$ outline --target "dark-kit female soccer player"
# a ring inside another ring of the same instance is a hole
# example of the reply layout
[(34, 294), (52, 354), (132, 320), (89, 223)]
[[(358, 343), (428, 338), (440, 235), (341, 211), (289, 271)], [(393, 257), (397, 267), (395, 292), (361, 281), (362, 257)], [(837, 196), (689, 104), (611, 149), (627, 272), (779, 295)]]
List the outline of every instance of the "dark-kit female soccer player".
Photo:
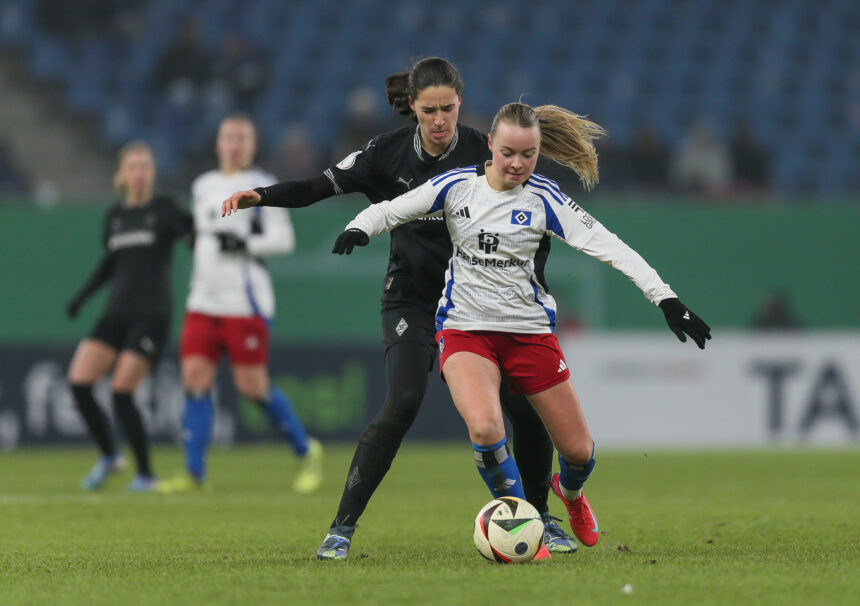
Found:
[(355, 245), (365, 245), (374, 236), (421, 217), (443, 216), (454, 245), (436, 315), (441, 370), (455, 404), (467, 425), (481, 476), (488, 484), (500, 475), (509, 480), (498, 493), (524, 498), (515, 461), (505, 453), (505, 433), (498, 396), (502, 371), (507, 374), (512, 389), (526, 396), (543, 421), (559, 454), (560, 473), (553, 476), (552, 487), (566, 505), (574, 535), (586, 546), (594, 546), (599, 538), (597, 520), (581, 489), (595, 466), (595, 449), (561, 349), (554, 334), (556, 303), (542, 286), (536, 273), (536, 257), (543, 237), (551, 235), (623, 272), (642, 290), (648, 300), (662, 309), (668, 324), (682, 342), (688, 333), (702, 350), (711, 329), (676, 297), (675, 293), (641, 257), (561, 191), (555, 182), (533, 172), (540, 153), (575, 170), (587, 188), (598, 182), (597, 159), (591, 140), (603, 132), (598, 125), (557, 106), (530, 107), (517, 102), (504, 106), (495, 117), (488, 142), (493, 158), (487, 163), (448, 171), (394, 200), (370, 206), (357, 216), (336, 241), (333, 252), (348, 255)]
[[(346, 559), (358, 519), (389, 468), (406, 433), (416, 416), (426, 390), (427, 376), (435, 357), (435, 309), (452, 243), (442, 220), (419, 220), (392, 230), (388, 270), (383, 281), (382, 324), (385, 348), (387, 395), (382, 408), (361, 435), (348, 474), (338, 511), (317, 555), (321, 559)], [(375, 204), (412, 190), (433, 176), (459, 166), (481, 162), (489, 158), (485, 134), (457, 122), (464, 82), (457, 68), (442, 58), (426, 58), (416, 63), (410, 71), (389, 76), (386, 82), (387, 98), (395, 110), (418, 123), (373, 138), (363, 149), (356, 151), (318, 177), (305, 181), (287, 182), (251, 191), (239, 191), (223, 203), (222, 214), (256, 205), (300, 208), (335, 195), (361, 191)], [(546, 544), (553, 553), (574, 552), (577, 543), (564, 533), (549, 513), (547, 506), (553, 447), (539, 419), (523, 396), (511, 394), (505, 388), (501, 396), (502, 405), (513, 426), (513, 449), (522, 473), (522, 488), (528, 499), (542, 513), (546, 528)], [(548, 237), (541, 244), (536, 267), (538, 279), (543, 285), (543, 263), (549, 251)], [(545, 550), (538, 556), (549, 557)]]
[(93, 397), (92, 385), (112, 370), (113, 410), (134, 453), (138, 473), (129, 488), (136, 491), (154, 490), (156, 482), (149, 459), (148, 437), (140, 414), (133, 400), (133, 393), (155, 365), (168, 337), (172, 306), (170, 275), (173, 244), (176, 240), (192, 233), (192, 218), (169, 198), (153, 195), (156, 172), (152, 151), (144, 142), (132, 142), (119, 151), (119, 164), (114, 183), (123, 198), (108, 209), (105, 219), (103, 233), (104, 253), (95, 271), (67, 307), (67, 314), (74, 319), (85, 301), (109, 280), (113, 283), (106, 308), (89, 336), (81, 341), (69, 367), (68, 378), (78, 408), (91, 435), (101, 450), (101, 458), (82, 482), (83, 489), (99, 489), (110, 474), (122, 469), (124, 461), (115, 444), (108, 419)]

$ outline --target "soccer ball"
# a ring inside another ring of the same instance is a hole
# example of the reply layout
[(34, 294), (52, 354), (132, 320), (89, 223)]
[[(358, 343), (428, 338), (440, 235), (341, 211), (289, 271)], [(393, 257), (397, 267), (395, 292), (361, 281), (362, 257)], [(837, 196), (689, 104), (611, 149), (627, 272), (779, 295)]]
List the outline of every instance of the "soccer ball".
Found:
[(531, 504), (519, 498), (506, 496), (491, 501), (479, 511), (475, 520), (473, 538), (479, 553), (488, 560), (503, 563), (523, 563), (533, 559), (543, 543), (544, 525), (539, 513)]

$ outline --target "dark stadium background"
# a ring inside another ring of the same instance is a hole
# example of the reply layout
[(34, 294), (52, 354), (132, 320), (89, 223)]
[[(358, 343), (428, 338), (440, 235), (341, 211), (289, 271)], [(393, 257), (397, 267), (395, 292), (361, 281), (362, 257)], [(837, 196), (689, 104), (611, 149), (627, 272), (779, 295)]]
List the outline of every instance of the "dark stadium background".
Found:
[[(815, 368), (800, 388), (812, 407), (822, 359), (835, 358), (840, 387), (830, 408), (834, 443), (856, 442), (860, 409), (860, 273), (860, 5), (854, 1), (689, 0), (583, 1), (353, 1), (3, 0), (0, 11), (0, 446), (83, 438), (62, 378), (73, 346), (93, 323), (104, 297), (93, 300), (75, 323), (64, 318), (63, 306), (95, 262), (101, 217), (110, 200), (116, 149), (130, 139), (144, 139), (156, 149), (161, 189), (187, 200), (191, 178), (214, 166), (213, 141), (217, 121), (234, 110), (251, 114), (261, 130), (259, 163), (283, 179), (310, 177), (364, 144), (371, 135), (403, 124), (384, 103), (383, 78), (421, 56), (442, 55), (459, 66), (466, 82), (461, 122), (484, 128), (500, 104), (521, 98), (530, 104), (556, 103), (590, 116), (610, 131), (600, 148), (602, 181), (587, 196), (562, 169), (551, 173), (574, 198), (646, 257), (714, 329), (715, 344), (726, 335), (741, 335), (740, 346), (785, 335), (785, 357)], [(327, 202), (291, 213), (297, 230), (297, 253), (269, 262), (277, 287), (278, 315), (273, 327), (273, 375), (292, 395), (312, 431), (327, 438), (353, 438), (383, 398), (378, 298), (388, 249), (384, 238), (347, 260), (328, 254), (333, 238), (364, 202), (360, 197)], [(559, 303), (563, 338), (608, 335), (670, 339), (661, 317), (622, 276), (556, 243), (550, 261), (548, 278)], [(152, 429), (162, 440), (175, 437), (179, 403), (175, 355), (170, 355), (143, 397)], [(460, 437), (462, 426), (436, 378), (412, 437)], [(253, 409), (236, 403), (226, 383), (221, 389), (221, 440), (266, 438)], [(187, 285), (189, 254), (180, 249), (176, 261), (174, 342)], [(847, 338), (847, 352), (805, 359), (805, 339)]]

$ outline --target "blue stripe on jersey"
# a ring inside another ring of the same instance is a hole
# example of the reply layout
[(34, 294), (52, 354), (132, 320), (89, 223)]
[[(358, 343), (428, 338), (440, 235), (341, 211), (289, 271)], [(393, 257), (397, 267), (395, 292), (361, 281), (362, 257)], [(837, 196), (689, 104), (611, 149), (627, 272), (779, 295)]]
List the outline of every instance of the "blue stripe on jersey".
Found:
[(473, 172), (477, 172), (477, 165), (473, 165), (468, 167), (453, 169), (432, 178), (431, 181), (434, 186), (437, 186), (443, 181), (447, 178), (459, 174)]
[(436, 331), (442, 330), (444, 323), (447, 319), (449, 311), (454, 308), (454, 304), (451, 298), (454, 281), (453, 256), (449, 262), (449, 269), (450, 277), (445, 288), (444, 295), (446, 299), (446, 303), (438, 308), (436, 318)]
[(439, 193), (430, 209), (424, 214), (431, 214), (440, 210), (442, 210), (448, 192), (453, 185), (466, 180), (464, 177), (456, 180), (452, 181), (445, 185), (443, 189)]
[(537, 173), (532, 173), (529, 180), (533, 179), (551, 188), (557, 193), (563, 197), (565, 197), (565, 195), (561, 190), (557, 183), (551, 179)]
[(243, 269), (243, 278), (245, 290), (254, 316), (259, 316), (265, 321), (267, 328), (271, 328), (271, 318), (267, 318), (262, 312), (256, 300), (251, 283), (250, 277), (247, 270), (247, 264)]
[(554, 332), (555, 327), (556, 323), (556, 314), (554, 310), (545, 306), (541, 300), (540, 302), (538, 291), (538, 286), (533, 279), (530, 279), (530, 282), (533, 288), (535, 302), (542, 306), (548, 318), (551, 331)]
[(564, 194), (561, 194), (561, 192), (555, 193), (559, 190), (554, 190), (549, 186), (547, 186), (532, 180), (531, 176), (527, 184), (537, 189), (540, 189), (547, 192), (554, 199), (561, 205), (565, 204)]
[(542, 196), (538, 194), (535, 194), (542, 200), (545, 211), (546, 229), (553, 232), (562, 239), (565, 239), (564, 231), (556, 215), (547, 200)]

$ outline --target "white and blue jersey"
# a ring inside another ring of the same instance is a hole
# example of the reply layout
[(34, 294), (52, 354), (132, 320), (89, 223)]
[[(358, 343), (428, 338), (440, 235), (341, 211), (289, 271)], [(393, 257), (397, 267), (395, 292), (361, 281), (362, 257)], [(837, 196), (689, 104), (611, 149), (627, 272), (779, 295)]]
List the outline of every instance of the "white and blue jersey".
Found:
[(467, 331), (482, 330), (534, 334), (553, 332), (556, 320), (556, 303), (541, 285), (535, 273), (535, 255), (542, 238), (548, 234), (563, 240), (573, 247), (611, 265), (629, 277), (653, 304), (675, 295), (652, 268), (635, 252), (561, 191), (555, 182), (535, 173), (523, 184), (506, 191), (496, 191), (489, 185), (482, 165), (448, 171), (397, 198), (367, 207), (346, 228), (359, 229), (372, 236), (391, 230), (399, 225), (421, 217), (444, 214), (453, 245), (437, 313), (437, 330), (452, 328)]
[[(238, 317), (261, 316), (268, 320), (275, 315), (274, 293), (269, 273), (257, 259), (264, 256), (291, 253), (295, 246), (295, 235), (288, 211), (282, 208), (255, 207), (252, 211), (235, 214), (227, 218), (221, 218), (221, 203), (234, 192), (269, 185), (276, 180), (273, 176), (254, 167), (232, 174), (226, 174), (217, 170), (210, 171), (198, 177), (192, 185), (192, 210), (195, 232), (195, 244), (189, 294), (186, 307), (190, 311), (220, 317)], [(218, 233), (230, 233), (245, 241), (247, 250), (241, 252), (221, 252), (218, 237)]]

